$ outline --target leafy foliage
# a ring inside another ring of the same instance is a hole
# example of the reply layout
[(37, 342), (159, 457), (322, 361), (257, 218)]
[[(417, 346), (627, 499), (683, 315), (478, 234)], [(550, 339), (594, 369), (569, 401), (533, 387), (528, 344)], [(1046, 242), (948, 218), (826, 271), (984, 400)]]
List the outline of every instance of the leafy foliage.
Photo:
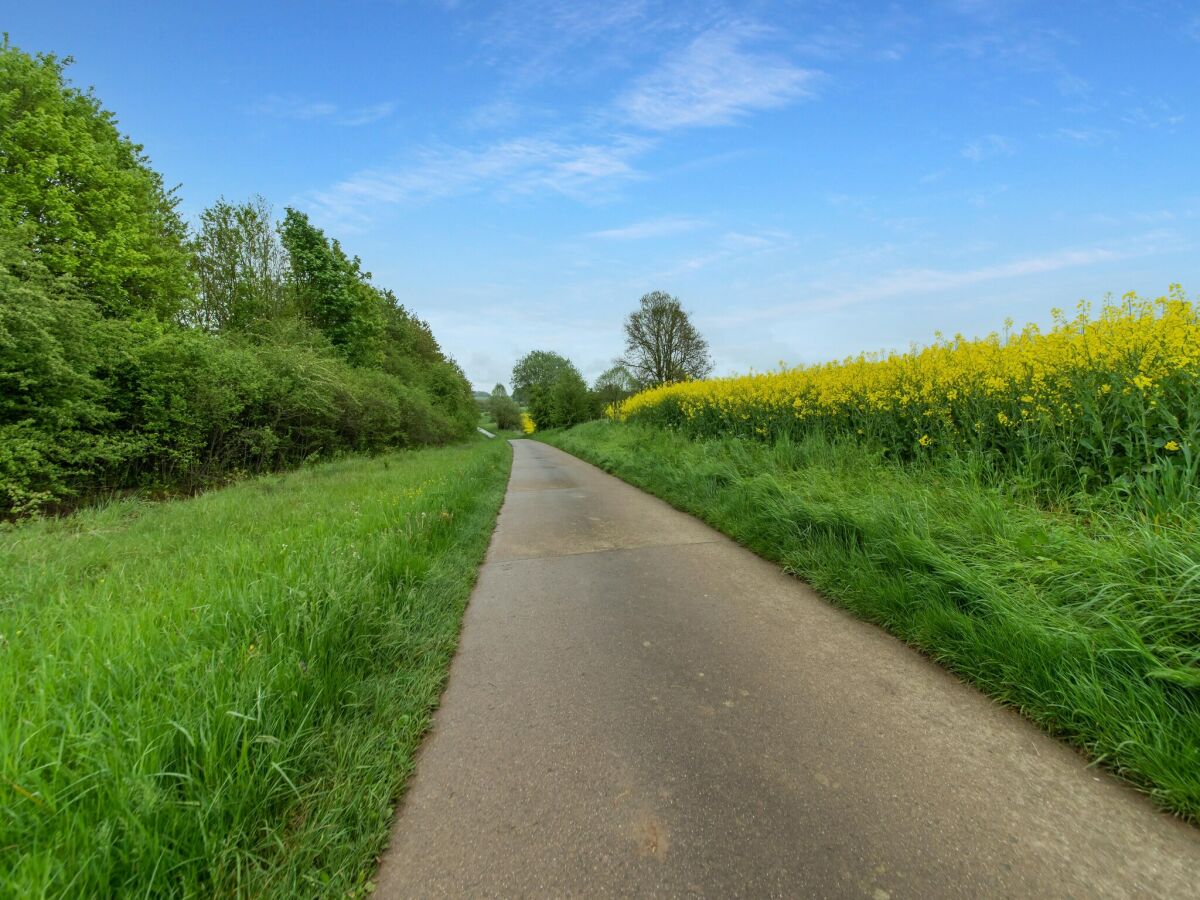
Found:
[(371, 346), (382, 324), (377, 316), (379, 294), (368, 284), (369, 274), (362, 272), (359, 258), (347, 258), (338, 241), (328, 239), (321, 230), (312, 225), (305, 214), (288, 207), (279, 231), (289, 259), (289, 282), (299, 314), (316, 327), (351, 361), (364, 361), (369, 358)]
[(569, 369), (561, 372), (548, 384), (537, 384), (532, 388), (528, 405), (530, 416), (538, 429), (567, 427), (597, 418), (599, 411), (595, 397), (589, 390), (582, 376), (571, 363)]
[(574, 366), (568, 359), (552, 351), (534, 350), (521, 357), (514, 366), (512, 374), (513, 398), (520, 403), (529, 403), (535, 389), (548, 390), (561, 374), (573, 372), (578, 373)]
[(200, 214), (198, 232), (192, 242), (193, 262), (198, 290), (190, 317), (197, 325), (211, 331), (248, 328), (253, 322), (280, 317), (286, 310), (285, 278), (289, 261), (280, 243), (269, 206), (263, 198), (257, 197), (247, 203), (231, 204), (222, 199)]
[(623, 363), (636, 380), (648, 386), (655, 386), (703, 378), (712, 372), (712, 362), (709, 356), (707, 343), (694, 326), (678, 299), (662, 291), (655, 291), (642, 296), (638, 308), (627, 317), (624, 327), (626, 338), (626, 355)]
[(69, 87), (64, 76), (65, 61), (51, 55), (30, 56), (13, 47), (6, 37), (0, 47), (0, 225), (36, 256), (51, 276), (73, 276), (82, 294), (108, 316), (147, 312), (166, 318), (179, 314), (192, 289), (184, 226), (177, 213), (177, 198), (164, 188), (161, 177), (151, 169), (141, 147), (119, 133), (115, 118), (92, 93)]
[(521, 408), (508, 394), (503, 385), (497, 383), (488, 401), (487, 408), (495, 421), (498, 428), (502, 430), (517, 430), (521, 428)]
[(196, 236), (188, 240), (171, 196), (138, 148), (117, 132), (114, 119), (91, 94), (66, 83), (63, 63), (52, 56), (31, 57), (5, 42), (0, 48), (0, 404), (0, 515), (25, 512), (120, 489), (191, 490), (246, 472), (285, 466), (317, 455), (449, 441), (470, 433), (478, 413), (460, 367), (443, 354), (427, 324), (405, 309), (392, 293), (372, 285), (368, 273), (301, 213), (289, 209), (277, 235), (268, 205), (260, 198), (237, 205), (222, 200), (201, 215)]
[(643, 385), (634, 376), (625, 363), (618, 361), (598, 377), (593, 385), (593, 391), (602, 409), (612, 410), (625, 400), (642, 389)]

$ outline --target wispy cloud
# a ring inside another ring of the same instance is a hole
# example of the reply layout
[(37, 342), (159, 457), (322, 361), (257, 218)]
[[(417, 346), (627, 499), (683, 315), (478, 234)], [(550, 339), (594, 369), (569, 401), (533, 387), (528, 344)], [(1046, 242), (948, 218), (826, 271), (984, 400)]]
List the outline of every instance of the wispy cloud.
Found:
[[(611, 198), (622, 185), (645, 176), (635, 164), (664, 139), (646, 133), (733, 123), (754, 112), (780, 107), (810, 94), (816, 73), (760, 48), (772, 33), (752, 23), (683, 23), (655, 0), (617, 0), (598, 15), (566, 0), (521, 0), (507, 5), (491, 43), (513, 56), (527, 36), (514, 22), (536, 22), (535, 32), (554, 22), (554, 55), (567, 46), (618, 45), (627, 40), (660, 58), (664, 47), (676, 47), (614, 98), (574, 112), (574, 119), (521, 136), (481, 143), (478, 133), (467, 146), (433, 145), (414, 149), (405, 164), (362, 170), (304, 198), (314, 213), (345, 228), (363, 224), (383, 208), (472, 192), (487, 193), (500, 200), (541, 191), (589, 201)], [(537, 115), (537, 106), (524, 102), (521, 92), (508, 85), (495, 101), (476, 108), (459, 121), (466, 132), (511, 131), (514, 124)], [(391, 103), (344, 112), (332, 104), (306, 104), (295, 98), (276, 97), (260, 111), (291, 118), (325, 118), (345, 124), (366, 124), (392, 114)], [(634, 240), (663, 236), (698, 227), (695, 222), (671, 219), (640, 222), (591, 235), (605, 240)], [(625, 29), (637, 33), (631, 38), (620, 37)], [(663, 38), (646, 43), (647, 35)]]
[(1002, 156), (1008, 156), (1013, 154), (1014, 150), (1010, 142), (1002, 136), (995, 134), (990, 134), (970, 141), (964, 146), (961, 152), (962, 156), (974, 162), (980, 162), (987, 159)]
[(339, 118), (338, 123), (349, 126), (359, 126), (374, 123), (390, 116), (396, 108), (395, 102), (387, 101), (347, 112)]
[(526, 117), (527, 111), (523, 106), (510, 97), (502, 97), (471, 109), (463, 119), (463, 124), (469, 131), (489, 131), (509, 127)]
[(661, 270), (646, 276), (651, 281), (667, 281), (711, 267), (722, 266), (741, 266), (753, 259), (769, 254), (783, 252), (794, 245), (793, 237), (788, 232), (776, 229), (758, 229), (753, 231), (726, 231), (717, 236), (699, 252), (692, 252)]
[(972, 73), (991, 67), (1009, 68), (1025, 73), (1050, 77), (1053, 86), (1062, 97), (1076, 100), (1091, 93), (1092, 85), (1069, 68), (1060, 56), (1061, 48), (1075, 44), (1075, 40), (1068, 32), (1046, 23), (1037, 6), (1005, 0), (951, 0), (949, 7), (961, 14), (969, 25), (966, 32), (944, 43), (941, 49), (966, 56), (974, 62)]
[(397, 105), (390, 101), (344, 110), (332, 102), (308, 99), (293, 95), (282, 95), (274, 94), (264, 98), (250, 107), (253, 113), (274, 118), (298, 121), (309, 121), (324, 120), (347, 126), (357, 126), (369, 124), (391, 116)]
[(337, 105), (328, 102), (308, 100), (292, 95), (269, 95), (252, 106), (252, 111), (258, 114), (276, 118), (299, 120), (310, 120), (328, 117), (337, 113)]
[(1097, 146), (1107, 143), (1115, 138), (1115, 134), (1112, 130), (1097, 128), (1070, 128), (1064, 127), (1056, 130), (1055, 134), (1058, 138), (1087, 146)]
[(751, 25), (714, 28), (696, 38), (680, 52), (671, 54), (664, 63), (638, 80), (617, 102), (618, 109), (633, 123), (644, 128), (661, 131), (686, 127), (723, 125), (733, 123), (752, 112), (782, 107), (800, 98), (811, 95), (816, 72), (798, 67), (783, 57), (747, 50), (746, 45), (764, 33)]
[(418, 153), (412, 163), (401, 168), (364, 170), (308, 197), (309, 206), (323, 218), (351, 226), (383, 207), (415, 203), (435, 198), (488, 190), (501, 199), (544, 189), (584, 200), (641, 176), (634, 166), (634, 160), (649, 147), (649, 141), (623, 137), (604, 144), (528, 137), (499, 142), (476, 149), (430, 148)]
[(662, 35), (680, 26), (670, 5), (662, 0), (612, 0), (603, 4), (580, 3), (575, 0), (509, 0), (494, 4), (491, 15), (475, 19), (465, 27), (479, 31), (484, 60), (515, 85), (528, 86), (553, 81), (573, 81), (616, 69), (628, 68), (630, 59), (653, 47)]
[(1185, 120), (1185, 116), (1174, 109), (1164, 100), (1159, 99), (1152, 102), (1132, 109), (1121, 118), (1127, 124), (1154, 130), (1163, 130), (1172, 131)]
[(621, 241), (640, 240), (672, 236), (697, 230), (706, 226), (707, 221), (700, 219), (671, 216), (657, 218), (638, 222), (625, 226), (593, 232), (587, 236), (594, 238)]
[(1062, 250), (971, 269), (955, 270), (932, 268), (907, 268), (894, 270), (847, 288), (833, 289), (816, 285), (805, 288), (806, 299), (801, 302), (722, 316), (713, 320), (726, 325), (791, 317), (798, 314), (840, 309), (893, 298), (933, 294), (993, 282), (1106, 263), (1163, 252), (1173, 246), (1174, 237), (1158, 233), (1131, 237), (1118, 245), (1108, 245)]
[(1012, 3), (1001, 0), (949, 0), (946, 4), (948, 8), (962, 15), (972, 17), (986, 23), (992, 23), (1004, 17)]

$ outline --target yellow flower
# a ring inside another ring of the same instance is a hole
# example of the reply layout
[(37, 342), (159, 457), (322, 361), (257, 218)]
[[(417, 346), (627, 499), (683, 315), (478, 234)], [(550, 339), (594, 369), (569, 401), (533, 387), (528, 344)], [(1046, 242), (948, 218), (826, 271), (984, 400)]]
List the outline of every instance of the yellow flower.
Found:
[[(1169, 296), (1152, 301), (1130, 295), (1094, 311), (1082, 305), (1073, 319), (1059, 312), (1045, 332), (1032, 324), (1016, 332), (1008, 321), (1003, 332), (976, 339), (939, 337), (933, 344), (904, 352), (864, 353), (838, 361), (727, 378), (677, 383), (643, 391), (627, 400), (615, 414), (621, 419), (684, 428), (700, 437), (728, 433), (770, 436), (807, 430), (848, 435), (919, 435), (917, 446), (954, 445), (959, 436), (972, 446), (1018, 454), (1037, 451), (1038, 442), (1049, 441), (1086, 461), (1085, 438), (1102, 429), (1106, 437), (1144, 446), (1146, 429), (1184, 416), (1200, 382), (1200, 309), (1174, 288)], [(1178, 439), (1162, 445), (1167, 452), (1179, 452), (1183, 445)], [(1103, 417), (1098, 416), (1096, 397), (1105, 397)], [(927, 432), (931, 427), (940, 433), (936, 441)]]

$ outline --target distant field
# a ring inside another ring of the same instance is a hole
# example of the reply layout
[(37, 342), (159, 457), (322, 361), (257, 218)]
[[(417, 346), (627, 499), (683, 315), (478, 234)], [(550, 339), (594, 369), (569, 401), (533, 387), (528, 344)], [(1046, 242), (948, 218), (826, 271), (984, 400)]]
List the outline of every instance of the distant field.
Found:
[(120, 502), (65, 518), (3, 526), (0, 534), (0, 896), (345, 896), (363, 893), (389, 826), (392, 807), (437, 700), (456, 641), (463, 609), (503, 495), (511, 454), (506, 442), (480, 440), (471, 444), (339, 462), (257, 479), (186, 501), (164, 503)]

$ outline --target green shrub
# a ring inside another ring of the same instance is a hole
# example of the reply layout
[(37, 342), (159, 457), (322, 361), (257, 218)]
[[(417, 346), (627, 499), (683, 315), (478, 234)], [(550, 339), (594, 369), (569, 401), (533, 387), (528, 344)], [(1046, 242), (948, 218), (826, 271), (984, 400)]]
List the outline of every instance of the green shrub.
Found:
[(239, 475), (345, 452), (441, 443), (470, 434), (479, 413), (460, 367), (442, 353), (427, 324), (400, 305), (393, 293), (374, 286), (356, 258), (293, 209), (276, 235), (264, 200), (234, 206), (221, 200), (201, 217), (199, 233), (190, 240), (161, 179), (94, 96), (70, 86), (56, 57), (26, 55), (5, 41), (0, 46), (0, 468), (0, 516), (25, 513), (121, 489), (192, 490)]
[(491, 414), (500, 430), (521, 430), (521, 408), (512, 398), (506, 395), (500, 396), (494, 396), (488, 401), (487, 410)]
[(535, 385), (530, 391), (529, 412), (538, 429), (567, 427), (597, 418), (599, 410), (595, 397), (580, 374), (573, 369), (559, 374), (549, 386)]

